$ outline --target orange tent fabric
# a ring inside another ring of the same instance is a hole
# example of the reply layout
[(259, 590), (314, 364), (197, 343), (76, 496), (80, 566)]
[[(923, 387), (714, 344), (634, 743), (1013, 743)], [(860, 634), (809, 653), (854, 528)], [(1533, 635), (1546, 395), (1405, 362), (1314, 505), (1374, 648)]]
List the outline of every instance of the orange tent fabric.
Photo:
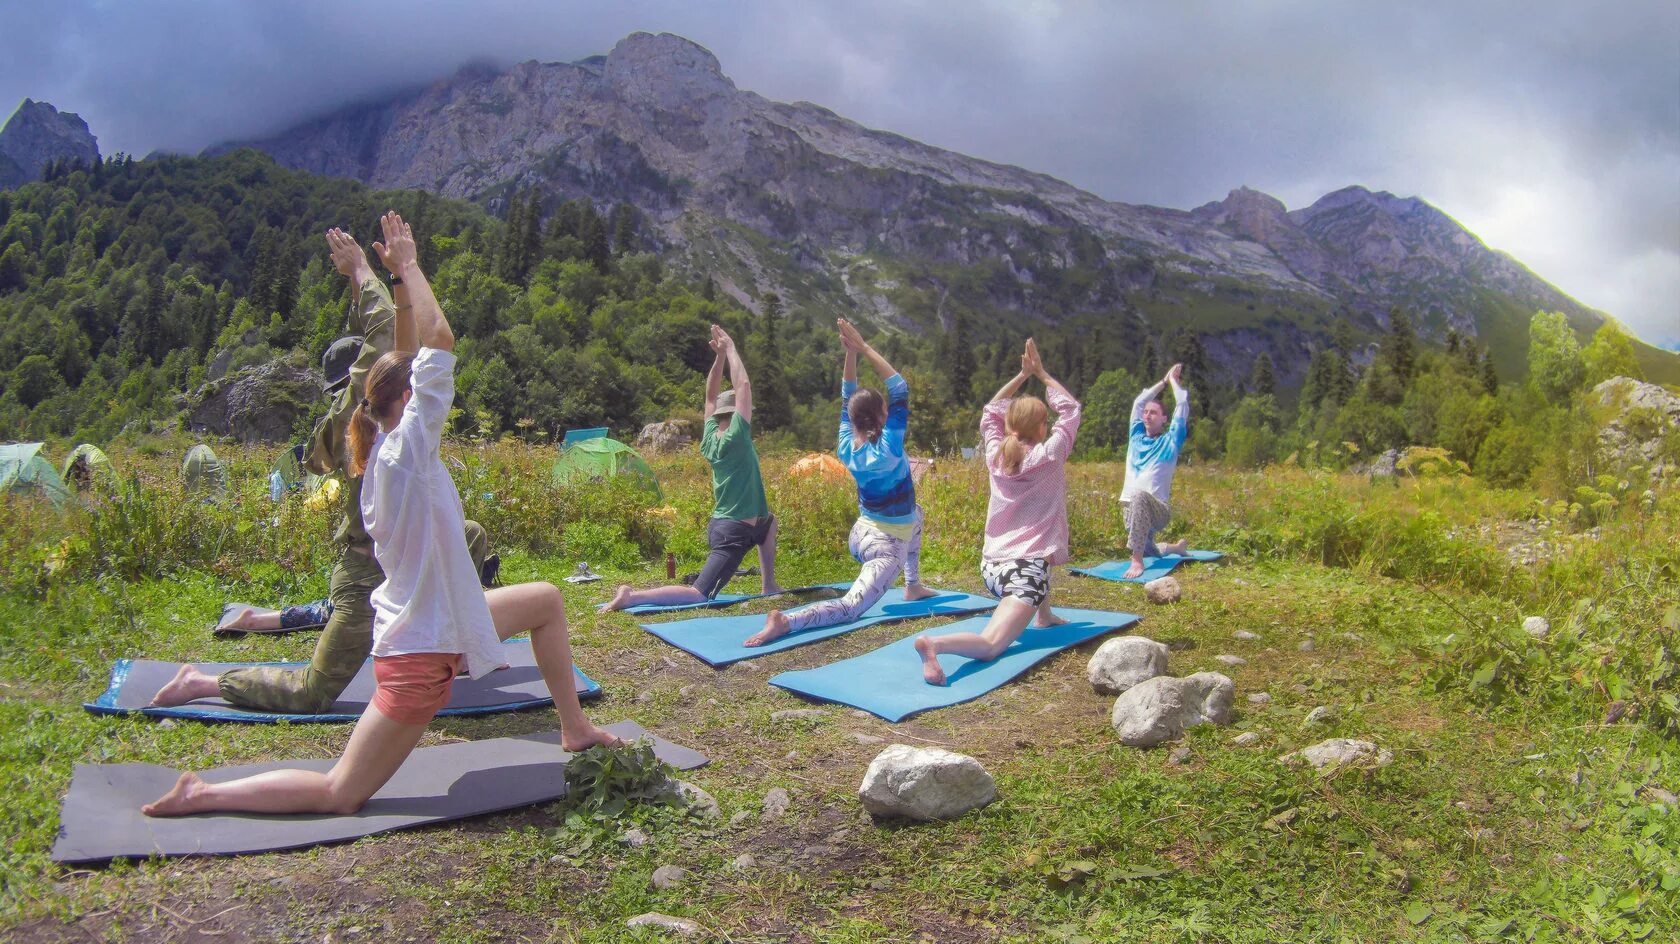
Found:
[(849, 475), (843, 464), (833, 455), (827, 454), (811, 453), (801, 458), (788, 469), (788, 476), (795, 478), (806, 478), (814, 475), (829, 481), (844, 481)]

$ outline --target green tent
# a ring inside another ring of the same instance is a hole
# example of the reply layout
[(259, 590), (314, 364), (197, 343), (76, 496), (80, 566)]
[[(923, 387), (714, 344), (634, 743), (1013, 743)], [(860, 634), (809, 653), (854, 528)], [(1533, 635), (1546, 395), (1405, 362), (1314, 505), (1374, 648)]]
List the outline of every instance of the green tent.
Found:
[(633, 477), (662, 501), (662, 492), (652, 469), (634, 449), (623, 443), (607, 437), (598, 437), (577, 442), (562, 449), (559, 457), (551, 469), (554, 484), (563, 485), (579, 481), (599, 481), (611, 476), (628, 475)]
[(206, 444), (197, 444), (187, 452), (182, 468), (182, 477), (188, 492), (201, 491), (208, 491), (218, 496), (226, 493), (227, 485), (226, 470), (212, 449)]
[(40, 453), (43, 443), (0, 444), (0, 494), (11, 494), (48, 497), (55, 506), (61, 506), (71, 495), (59, 473)]
[(66, 459), (61, 471), (62, 478), (69, 487), (79, 490), (93, 488), (98, 482), (115, 482), (115, 473), (107, 455), (95, 445), (84, 443), (76, 447)]

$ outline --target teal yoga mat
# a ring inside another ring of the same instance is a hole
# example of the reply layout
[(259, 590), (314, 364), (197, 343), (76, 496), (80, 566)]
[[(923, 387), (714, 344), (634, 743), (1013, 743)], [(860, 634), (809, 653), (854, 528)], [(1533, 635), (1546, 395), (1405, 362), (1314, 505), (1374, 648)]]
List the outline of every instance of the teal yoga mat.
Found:
[(1109, 561), (1086, 568), (1068, 568), (1071, 573), (1118, 582), (1145, 583), (1169, 574), (1184, 562), (1206, 562), (1218, 560), (1224, 556), (1222, 552), (1198, 550), (1192, 550), (1183, 555), (1171, 555), (1144, 558), (1145, 569), (1138, 577), (1128, 578), (1123, 576), (1130, 566), (1130, 561)]
[(918, 635), (939, 636), (959, 632), (981, 632), (989, 617), (975, 617), (909, 636), (868, 653), (817, 668), (779, 673), (768, 680), (771, 684), (809, 697), (854, 706), (893, 722), (921, 712), (973, 700), (1010, 681), (1053, 654), (1139, 622), (1139, 615), (1056, 607), (1055, 612), (1070, 622), (1045, 629), (1029, 628), (995, 660), (986, 663), (948, 654), (940, 656), (940, 664), (947, 674), (948, 686), (929, 685), (922, 676), (921, 660), (912, 643)]
[(766, 617), (762, 614), (694, 618), (686, 620), (639, 624), (644, 630), (716, 667), (804, 645), (873, 625), (939, 615), (965, 615), (995, 608), (995, 599), (958, 592), (940, 591), (936, 596), (906, 603), (901, 587), (891, 589), (859, 619), (852, 622), (793, 633), (760, 647), (747, 648), (741, 642), (762, 628)]
[[(628, 607), (620, 611), (632, 615), (646, 615), (702, 609), (713, 609), (722, 608), (753, 600), (785, 595), (800, 595), (837, 590), (842, 592), (849, 587), (850, 583), (838, 583), (789, 588), (774, 594), (741, 594), (721, 593), (713, 599), (681, 604), (646, 604)], [(597, 604), (597, 610), (603, 610), (604, 604)]]

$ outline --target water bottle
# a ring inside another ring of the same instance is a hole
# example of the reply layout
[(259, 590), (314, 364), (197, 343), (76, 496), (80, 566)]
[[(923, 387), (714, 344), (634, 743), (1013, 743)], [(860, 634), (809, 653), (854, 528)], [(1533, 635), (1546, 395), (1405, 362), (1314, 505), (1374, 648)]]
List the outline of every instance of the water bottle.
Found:
[(667, 552), (666, 564), (667, 578), (673, 580), (676, 578), (676, 560), (673, 552)]
[(269, 477), (269, 491), (270, 497), (273, 502), (278, 503), (282, 500), (285, 492), (285, 484), (283, 478), (278, 470), (273, 470)]

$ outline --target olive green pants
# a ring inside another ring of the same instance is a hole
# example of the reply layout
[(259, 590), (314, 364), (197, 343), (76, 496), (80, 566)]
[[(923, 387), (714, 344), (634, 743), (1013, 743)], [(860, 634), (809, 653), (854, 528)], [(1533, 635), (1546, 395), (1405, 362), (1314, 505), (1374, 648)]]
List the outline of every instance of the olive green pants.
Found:
[[(304, 667), (258, 666), (229, 670), (218, 677), (220, 694), (227, 702), (246, 710), (299, 714), (317, 714), (329, 711), (372, 652), (374, 613), (370, 595), (385, 580), (383, 571), (372, 555), (346, 548), (331, 575), (328, 595), (334, 609), (318, 640), (310, 663)], [(466, 539), (476, 569), (480, 571), (488, 549), (487, 533), (474, 521), (466, 521)]]

